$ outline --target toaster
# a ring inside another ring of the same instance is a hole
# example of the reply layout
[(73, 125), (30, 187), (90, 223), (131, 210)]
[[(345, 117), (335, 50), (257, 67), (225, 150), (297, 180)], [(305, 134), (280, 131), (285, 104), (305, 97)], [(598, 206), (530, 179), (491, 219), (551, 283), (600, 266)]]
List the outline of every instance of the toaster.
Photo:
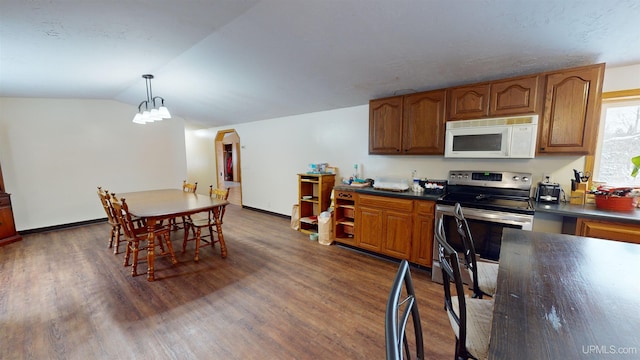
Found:
[(536, 196), (535, 198), (537, 202), (558, 204), (560, 202), (561, 186), (557, 183), (539, 182), (536, 192)]

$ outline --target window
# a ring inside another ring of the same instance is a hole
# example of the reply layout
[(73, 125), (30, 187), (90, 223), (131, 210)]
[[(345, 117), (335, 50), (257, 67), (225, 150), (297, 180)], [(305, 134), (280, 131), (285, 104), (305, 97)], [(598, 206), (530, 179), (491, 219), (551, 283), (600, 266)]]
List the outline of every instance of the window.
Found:
[(604, 182), (610, 185), (618, 186), (631, 185), (640, 185), (640, 176), (634, 178), (630, 175), (633, 168), (631, 158), (640, 155), (640, 89), (627, 92), (622, 92), (625, 96), (615, 97), (608, 97), (604, 94), (602, 105), (601, 119), (594, 168), (594, 180)]

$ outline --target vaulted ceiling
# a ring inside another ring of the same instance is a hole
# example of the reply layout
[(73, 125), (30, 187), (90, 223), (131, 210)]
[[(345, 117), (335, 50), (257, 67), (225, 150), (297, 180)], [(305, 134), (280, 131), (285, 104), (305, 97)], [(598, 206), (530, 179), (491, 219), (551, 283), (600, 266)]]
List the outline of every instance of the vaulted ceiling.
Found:
[(612, 67), (640, 63), (640, 2), (636, 0), (331, 0), (104, 0), (100, 1), (0, 0), (0, 96), (112, 99), (136, 106), (147, 97), (142, 74), (151, 73), (153, 94), (163, 97), (172, 113), (195, 125), (220, 126), (311, 112), (366, 104), (373, 98), (602, 62)]

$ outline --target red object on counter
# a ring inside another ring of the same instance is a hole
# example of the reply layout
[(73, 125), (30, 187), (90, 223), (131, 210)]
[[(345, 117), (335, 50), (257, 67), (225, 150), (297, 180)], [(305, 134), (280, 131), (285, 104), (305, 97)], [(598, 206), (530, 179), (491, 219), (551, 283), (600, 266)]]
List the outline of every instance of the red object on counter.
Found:
[(608, 210), (623, 211), (631, 211), (635, 209), (634, 201), (634, 197), (627, 196), (623, 197), (616, 196), (600, 195), (595, 196), (596, 203), (596, 207), (600, 209)]

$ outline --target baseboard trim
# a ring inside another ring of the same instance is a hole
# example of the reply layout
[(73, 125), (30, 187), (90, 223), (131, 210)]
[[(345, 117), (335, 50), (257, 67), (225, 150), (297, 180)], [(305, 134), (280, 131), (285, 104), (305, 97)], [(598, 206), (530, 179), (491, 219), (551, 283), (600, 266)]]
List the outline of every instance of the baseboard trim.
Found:
[(245, 209), (254, 211), (268, 214), (280, 217), (282, 218), (291, 219), (291, 216), (273, 212), (257, 208), (250, 207), (248, 206), (242, 205), (242, 208)]
[(20, 234), (24, 236), (25, 235), (33, 234), (59, 230), (77, 227), (94, 224), (108, 221), (106, 217), (104, 218), (96, 219), (77, 222), (65, 224), (51, 226), (19, 231)]

